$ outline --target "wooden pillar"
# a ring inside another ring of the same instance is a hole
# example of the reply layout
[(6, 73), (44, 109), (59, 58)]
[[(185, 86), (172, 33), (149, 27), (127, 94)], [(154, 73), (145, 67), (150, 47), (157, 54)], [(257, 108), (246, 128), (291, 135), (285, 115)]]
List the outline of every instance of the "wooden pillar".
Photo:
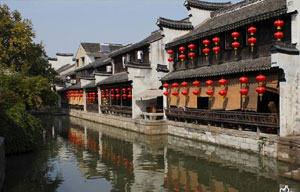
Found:
[(83, 101), (84, 105), (84, 112), (88, 111), (87, 110), (87, 106), (86, 97), (86, 89), (83, 89), (83, 99), (84, 103)]

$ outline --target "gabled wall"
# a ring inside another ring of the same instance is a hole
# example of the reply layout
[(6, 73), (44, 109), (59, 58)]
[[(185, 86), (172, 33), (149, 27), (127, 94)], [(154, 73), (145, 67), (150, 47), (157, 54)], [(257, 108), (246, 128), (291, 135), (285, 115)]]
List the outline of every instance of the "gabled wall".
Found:
[(192, 24), (194, 27), (201, 24), (205, 21), (209, 19), (210, 19), (210, 15), (211, 11), (203, 10), (191, 7), (190, 6), (190, 10), (188, 10), (189, 19)]

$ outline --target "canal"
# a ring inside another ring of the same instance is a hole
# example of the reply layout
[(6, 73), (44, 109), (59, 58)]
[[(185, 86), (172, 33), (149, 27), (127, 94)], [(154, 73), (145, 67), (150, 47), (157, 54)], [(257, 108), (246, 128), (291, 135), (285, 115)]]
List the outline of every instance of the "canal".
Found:
[(19, 156), (12, 156), (7, 158), (6, 182), (4, 188), (4, 192), (52, 192), (57, 191), (61, 192), (120, 191), (168, 191), (215, 192), (276, 192), (286, 184), (294, 192), (300, 191), (300, 182), (284, 178), (280, 175), (299, 168), (297, 166), (281, 162), (268, 158), (235, 150), (179, 138), (171, 136), (147, 136), (71, 117), (63, 116), (42, 116), (41, 118), (45, 125), (45, 130), (43, 136), (43, 143), (36, 152)]

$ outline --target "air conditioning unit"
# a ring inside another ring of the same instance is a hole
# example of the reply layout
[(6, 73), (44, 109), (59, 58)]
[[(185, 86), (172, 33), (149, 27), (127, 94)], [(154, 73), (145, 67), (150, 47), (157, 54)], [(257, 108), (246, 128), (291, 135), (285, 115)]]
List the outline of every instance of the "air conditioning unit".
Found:
[(107, 67), (106, 65), (106, 72), (111, 73), (112, 71), (112, 66), (108, 65)]
[(71, 84), (76, 84), (76, 79), (72, 79), (70, 80)]

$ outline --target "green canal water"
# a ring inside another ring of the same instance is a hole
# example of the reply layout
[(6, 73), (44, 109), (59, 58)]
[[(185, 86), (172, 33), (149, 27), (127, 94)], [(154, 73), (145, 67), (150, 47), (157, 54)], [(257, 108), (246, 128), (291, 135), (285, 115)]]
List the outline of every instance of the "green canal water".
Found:
[(282, 174), (299, 168), (297, 166), (239, 151), (183, 139), (171, 136), (147, 136), (75, 118), (64, 116), (41, 116), (45, 126), (43, 143), (36, 152), (19, 156), (7, 157), (6, 183), (5, 181), (4, 192), (52, 192), (56, 191), (63, 192), (126, 191), (171, 191), (212, 192), (278, 192), (281, 186), (288, 185), (291, 191), (295, 192), (300, 191), (300, 182), (284, 178)]

